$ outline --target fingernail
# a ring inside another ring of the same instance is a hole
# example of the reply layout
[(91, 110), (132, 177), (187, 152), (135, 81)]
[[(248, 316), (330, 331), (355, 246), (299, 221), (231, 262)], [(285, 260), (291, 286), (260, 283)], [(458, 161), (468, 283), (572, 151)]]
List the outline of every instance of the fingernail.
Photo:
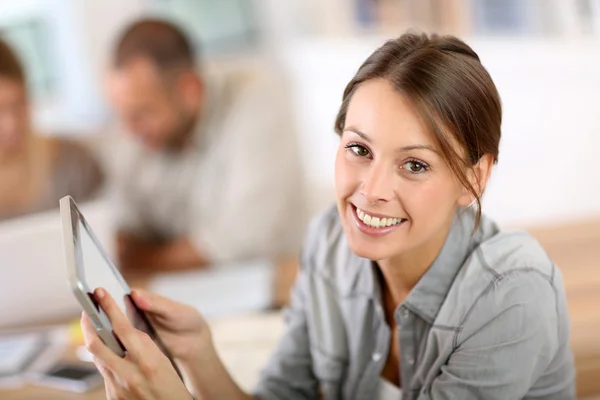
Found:
[(103, 289), (99, 289), (96, 291), (96, 295), (101, 299), (104, 298), (106, 293), (105, 292)]

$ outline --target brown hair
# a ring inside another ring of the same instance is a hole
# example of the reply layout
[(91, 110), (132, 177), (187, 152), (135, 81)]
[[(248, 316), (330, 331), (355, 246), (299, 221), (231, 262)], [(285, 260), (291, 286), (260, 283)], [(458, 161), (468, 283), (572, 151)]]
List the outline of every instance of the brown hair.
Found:
[(146, 57), (163, 71), (189, 69), (194, 68), (195, 56), (193, 47), (183, 31), (173, 24), (157, 19), (144, 19), (133, 23), (124, 30), (116, 46), (114, 58), (114, 66), (121, 67), (137, 57)]
[(25, 75), (23, 67), (18, 57), (14, 51), (4, 40), (0, 39), (0, 77), (16, 81), (20, 83), (25, 83)]
[[(397, 91), (413, 104), (429, 131), (433, 134), (444, 159), (464, 187), (477, 199), (476, 227), (481, 219), (481, 194), (470, 182), (465, 170), (474, 166), (484, 154), (492, 154), (495, 164), (498, 159), (502, 110), (499, 94), (490, 76), (477, 55), (467, 44), (455, 37), (410, 33), (406, 33), (398, 38), (387, 42), (367, 58), (345, 89), (342, 103), (335, 122), (335, 130), (340, 136), (344, 129), (349, 102), (359, 86), (366, 81), (379, 78), (388, 80)], [(453, 149), (448, 132), (466, 152), (466, 160)]]

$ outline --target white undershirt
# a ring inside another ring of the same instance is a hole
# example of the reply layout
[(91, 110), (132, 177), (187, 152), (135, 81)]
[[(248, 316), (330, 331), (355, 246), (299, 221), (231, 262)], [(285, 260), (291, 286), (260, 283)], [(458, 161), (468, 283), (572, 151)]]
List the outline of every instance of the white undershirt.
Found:
[(375, 400), (402, 400), (402, 391), (396, 386), (384, 379), (380, 378), (379, 377), (379, 381), (378, 385)]

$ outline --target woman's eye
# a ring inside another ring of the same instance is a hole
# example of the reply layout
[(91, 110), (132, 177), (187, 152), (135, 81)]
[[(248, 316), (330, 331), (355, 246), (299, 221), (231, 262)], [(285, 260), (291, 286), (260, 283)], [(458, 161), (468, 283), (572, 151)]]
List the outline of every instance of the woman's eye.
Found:
[(428, 166), (423, 163), (416, 161), (408, 161), (410, 162), (406, 162), (403, 166), (404, 169), (414, 174), (419, 174), (427, 171), (428, 170)]
[(350, 145), (352, 146), (348, 146), (355, 155), (362, 157), (368, 157), (370, 154), (369, 150), (364, 147), (360, 145)]

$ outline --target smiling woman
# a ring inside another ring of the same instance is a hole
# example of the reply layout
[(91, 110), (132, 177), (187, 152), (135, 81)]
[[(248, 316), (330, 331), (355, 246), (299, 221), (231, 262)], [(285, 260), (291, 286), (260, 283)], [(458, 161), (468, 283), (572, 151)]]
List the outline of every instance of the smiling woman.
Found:
[[(526, 232), (504, 231), (481, 213), (481, 196), (497, 158), (500, 138), (501, 109), (498, 91), (474, 50), (455, 37), (408, 33), (383, 45), (368, 58), (346, 88), (335, 126), (340, 142), (336, 157), (335, 174), (337, 205), (312, 222), (301, 257), (301, 266), (287, 317), (288, 328), (261, 379), (255, 394), (256, 399), (422, 399), (574, 399), (574, 367), (569, 342), (569, 321), (562, 275), (540, 245)], [(201, 317), (182, 306), (148, 294), (134, 298), (141, 308), (160, 317), (172, 348), (195, 336), (198, 343), (180, 352), (195, 389), (205, 399), (247, 399), (223, 368)], [(140, 379), (115, 363), (104, 368), (111, 384), (127, 389), (121, 382), (142, 382), (149, 386), (161, 380), (147, 374)], [(129, 361), (144, 369), (142, 353), (134, 354)], [(123, 335), (132, 332), (130, 326), (123, 326)]]

